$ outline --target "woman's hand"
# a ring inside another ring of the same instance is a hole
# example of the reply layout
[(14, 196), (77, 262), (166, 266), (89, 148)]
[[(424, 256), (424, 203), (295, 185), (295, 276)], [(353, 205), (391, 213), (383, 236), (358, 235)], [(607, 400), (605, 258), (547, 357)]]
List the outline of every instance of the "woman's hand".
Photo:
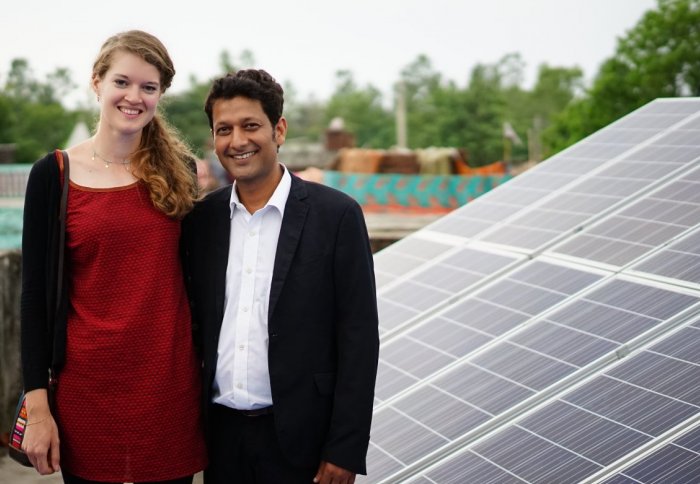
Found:
[(58, 429), (54, 419), (49, 409), (46, 389), (38, 389), (26, 393), (27, 421), (22, 447), (37, 472), (42, 475), (51, 474), (60, 470), (60, 455)]

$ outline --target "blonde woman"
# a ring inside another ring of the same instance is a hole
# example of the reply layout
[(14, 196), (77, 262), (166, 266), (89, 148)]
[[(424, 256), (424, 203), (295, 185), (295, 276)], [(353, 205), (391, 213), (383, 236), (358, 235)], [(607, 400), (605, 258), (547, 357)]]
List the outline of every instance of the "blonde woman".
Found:
[[(192, 208), (197, 189), (189, 151), (157, 113), (159, 102), (176, 72), (166, 49), (156, 37), (141, 31), (128, 31), (110, 37), (103, 45), (93, 67), (91, 85), (100, 106), (99, 122), (94, 137), (67, 150), (70, 179), (64, 181), (61, 161), (52, 153), (35, 163), (28, 183), (25, 203), (23, 245), (22, 332), (23, 373), (29, 419), (23, 447), (40, 475), (62, 470), (64, 483), (121, 482), (159, 482), (188, 483), (207, 463), (200, 427), (198, 364), (192, 345), (190, 315), (179, 257), (180, 219)], [(69, 182), (65, 252), (64, 291), (55, 324), (53, 349), (45, 336), (47, 318), (53, 318), (51, 295), (56, 293), (57, 217), (61, 185)], [(56, 370), (58, 382), (53, 410), (49, 408), (47, 386), (49, 368)]]

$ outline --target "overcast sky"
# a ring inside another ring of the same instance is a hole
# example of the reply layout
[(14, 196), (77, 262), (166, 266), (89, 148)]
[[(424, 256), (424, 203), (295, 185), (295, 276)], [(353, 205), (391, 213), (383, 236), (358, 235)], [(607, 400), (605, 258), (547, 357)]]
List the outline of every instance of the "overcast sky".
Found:
[(258, 66), (266, 69), (281, 82), (291, 81), (302, 97), (328, 98), (335, 87), (335, 72), (340, 69), (350, 69), (361, 86), (370, 83), (387, 94), (403, 68), (423, 52), (431, 59), (436, 71), (464, 86), (475, 63), (496, 63), (506, 53), (519, 52), (526, 63), (526, 84), (531, 85), (539, 64), (582, 68), (588, 81), (594, 76), (601, 62), (614, 53), (617, 39), (637, 23), (645, 11), (655, 7), (656, 0), (348, 0), (265, 0), (240, 2), (235, 0), (138, 0), (103, 1), (99, 0), (10, 0), (4, 2), (0, 31), (0, 85), (4, 80), (13, 58), (26, 58), (39, 79), (59, 66), (70, 68), (73, 80), (82, 88), (72, 97), (86, 100), (91, 65), (103, 41), (114, 32), (136, 28), (150, 31), (162, 40), (173, 58), (177, 72), (171, 91), (176, 92), (188, 87), (190, 74), (204, 81), (219, 73), (219, 54), (228, 49), (235, 61), (244, 49), (252, 50)]

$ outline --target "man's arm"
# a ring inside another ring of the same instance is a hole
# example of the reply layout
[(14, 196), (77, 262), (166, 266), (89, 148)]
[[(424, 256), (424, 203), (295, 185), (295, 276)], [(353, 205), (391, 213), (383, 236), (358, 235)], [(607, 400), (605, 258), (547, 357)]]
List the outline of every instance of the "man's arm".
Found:
[(373, 258), (363, 214), (358, 204), (353, 202), (343, 213), (335, 243), (334, 268), (336, 309), (335, 307), (337, 360), (337, 375), (332, 416), (328, 435), (322, 453), (322, 461), (326, 462), (355, 473), (366, 474), (366, 459), (372, 415), (379, 346), (377, 305)]

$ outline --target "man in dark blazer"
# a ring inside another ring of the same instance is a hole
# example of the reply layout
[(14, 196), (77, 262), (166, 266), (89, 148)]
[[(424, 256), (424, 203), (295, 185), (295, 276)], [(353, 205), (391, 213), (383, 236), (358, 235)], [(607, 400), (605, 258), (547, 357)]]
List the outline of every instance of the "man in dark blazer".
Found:
[(214, 81), (205, 105), (218, 158), (236, 182), (214, 192), (199, 203), (183, 224), (183, 238), (194, 322), (202, 352), (203, 390), (210, 457), (206, 483), (353, 483), (357, 473), (365, 474), (378, 354), (378, 323), (372, 253), (362, 212), (356, 201), (336, 190), (295, 177), (276, 159), (288, 126), (282, 114), (283, 90), (268, 73), (261, 70), (242, 70)]

